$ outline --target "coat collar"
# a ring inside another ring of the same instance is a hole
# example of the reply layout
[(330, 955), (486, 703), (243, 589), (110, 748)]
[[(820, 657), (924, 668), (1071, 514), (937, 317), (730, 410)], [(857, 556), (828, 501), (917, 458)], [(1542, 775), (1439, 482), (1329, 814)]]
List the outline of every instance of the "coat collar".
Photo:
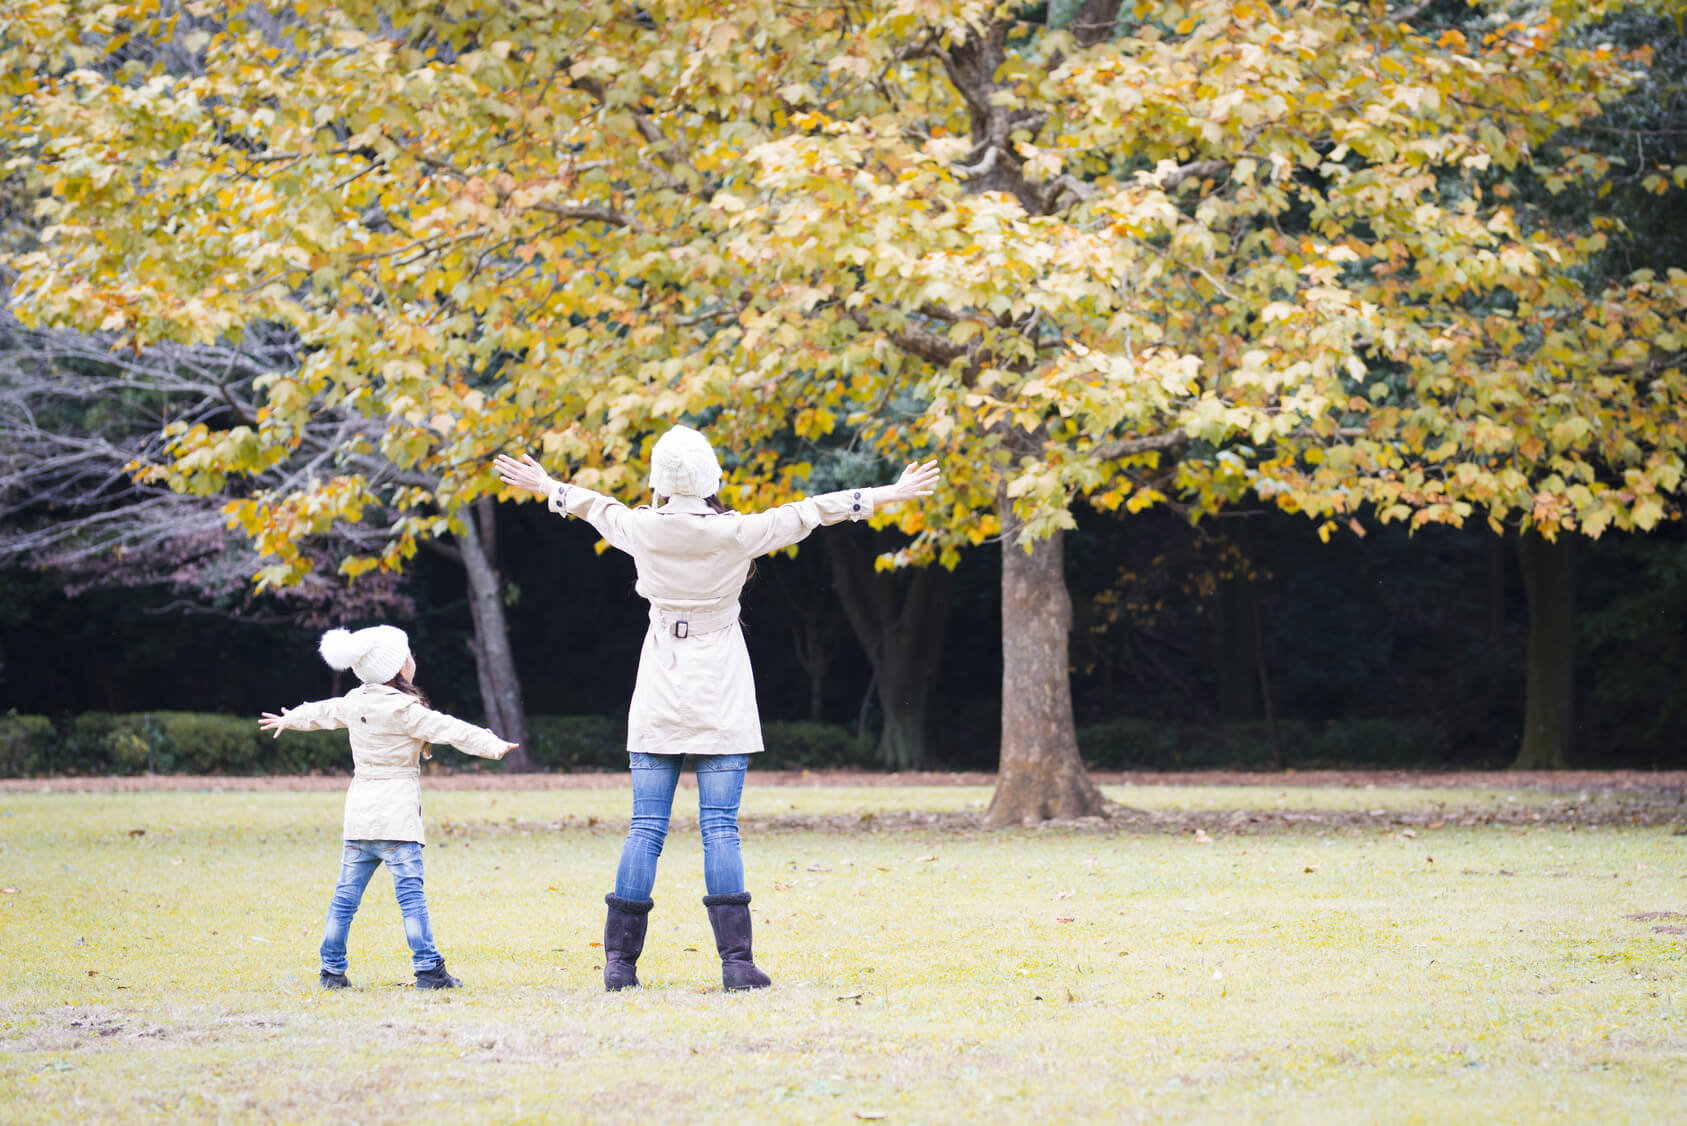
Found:
[(656, 512), (664, 514), (684, 514), (715, 515), (715, 511), (701, 497), (683, 496), (670, 497)]

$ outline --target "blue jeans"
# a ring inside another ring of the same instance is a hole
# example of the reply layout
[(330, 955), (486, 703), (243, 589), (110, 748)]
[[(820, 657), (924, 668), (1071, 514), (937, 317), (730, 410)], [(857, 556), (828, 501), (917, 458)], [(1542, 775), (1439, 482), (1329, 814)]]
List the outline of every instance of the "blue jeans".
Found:
[(415, 972), (436, 968), (443, 961), (434, 944), (423, 887), (422, 845), (412, 841), (372, 840), (345, 840), (338, 883), (329, 906), (320, 953), (322, 970), (343, 975), (347, 967), (346, 949), (350, 926), (375, 869), (385, 862), (391, 872)]
[[(634, 813), (617, 870), (615, 896), (643, 902), (651, 898), (658, 862), (666, 837), (683, 756), (630, 753)], [(746, 890), (737, 819), (748, 762), (747, 754), (693, 756), (699, 792), (699, 820), (704, 852), (704, 876), (708, 895), (736, 894)]]

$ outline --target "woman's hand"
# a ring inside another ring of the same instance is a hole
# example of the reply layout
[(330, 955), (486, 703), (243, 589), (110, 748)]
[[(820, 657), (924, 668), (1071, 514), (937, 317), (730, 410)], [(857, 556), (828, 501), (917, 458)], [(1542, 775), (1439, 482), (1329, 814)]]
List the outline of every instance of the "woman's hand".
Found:
[(519, 744), (515, 743), (506, 743), (503, 749), (494, 757), (500, 761), (510, 752), (518, 748)]
[(522, 453), (519, 461), (506, 455), (499, 455), (495, 462), (495, 469), (506, 486), (535, 493), (548, 498), (554, 491), (557, 484), (530, 455)]
[(880, 487), (874, 491), (874, 507), (920, 498), (931, 495), (940, 477), (940, 471), (935, 461), (923, 464), (910, 463), (904, 470), (895, 485)]
[(278, 738), (281, 731), (286, 729), (286, 719), (285, 714), (279, 715), (267, 712), (262, 714), (259, 723), (261, 729), (273, 732), (273, 737)]

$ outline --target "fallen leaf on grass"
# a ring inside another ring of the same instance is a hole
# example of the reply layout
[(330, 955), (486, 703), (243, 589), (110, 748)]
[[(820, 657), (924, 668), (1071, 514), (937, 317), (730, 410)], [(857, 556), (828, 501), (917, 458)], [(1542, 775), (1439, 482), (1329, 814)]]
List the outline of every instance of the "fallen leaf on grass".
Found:
[(1071, 916), (1059, 916), (1054, 920), (1058, 923), (1069, 923), (1073, 922), (1075, 917)]
[(856, 1110), (855, 1117), (862, 1120), (881, 1120), (887, 1117), (886, 1112), (878, 1110)]
[(129, 838), (137, 839), (146, 835), (147, 830), (144, 828), (135, 828), (128, 831)]
[(836, 997), (835, 1000), (840, 1001), (854, 1000), (858, 1002), (865, 995), (861, 992), (855, 992)]
[(9, 887), (5, 888), (0, 888), (0, 893), (7, 894), (18, 894), (21, 889)]

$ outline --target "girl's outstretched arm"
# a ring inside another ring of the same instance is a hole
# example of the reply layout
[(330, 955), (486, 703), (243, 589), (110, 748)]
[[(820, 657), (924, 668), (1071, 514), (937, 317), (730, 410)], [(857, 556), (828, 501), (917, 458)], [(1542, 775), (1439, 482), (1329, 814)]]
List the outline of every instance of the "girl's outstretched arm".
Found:
[(259, 723), (261, 729), (272, 732), (277, 739), (282, 730), (304, 731), (342, 728), (346, 726), (339, 713), (340, 699), (336, 699), (309, 702), (293, 708), (284, 709), (279, 715), (272, 713), (262, 713)]

